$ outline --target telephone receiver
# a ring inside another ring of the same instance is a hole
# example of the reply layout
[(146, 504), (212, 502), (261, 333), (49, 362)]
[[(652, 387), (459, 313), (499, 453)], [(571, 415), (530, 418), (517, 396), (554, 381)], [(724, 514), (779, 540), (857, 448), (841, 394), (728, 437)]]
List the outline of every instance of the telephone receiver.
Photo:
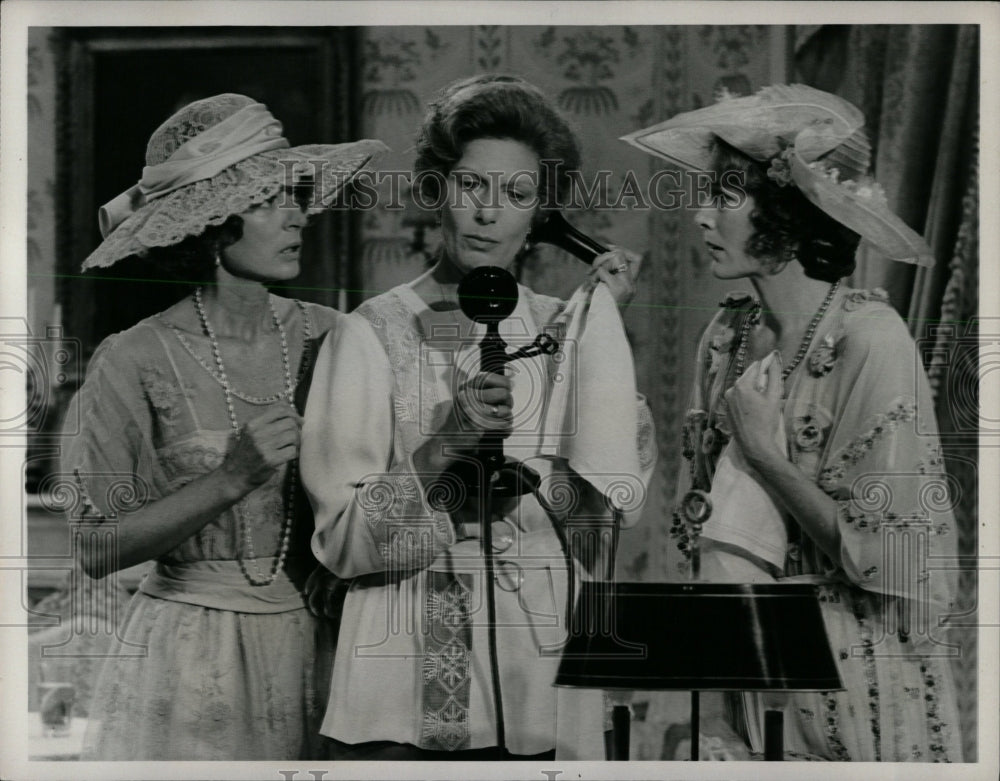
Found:
[(565, 218), (561, 212), (551, 211), (545, 221), (532, 230), (528, 237), (529, 241), (533, 243), (547, 243), (558, 247), (568, 252), (587, 264), (591, 264), (597, 256), (610, 250), (572, 226)]

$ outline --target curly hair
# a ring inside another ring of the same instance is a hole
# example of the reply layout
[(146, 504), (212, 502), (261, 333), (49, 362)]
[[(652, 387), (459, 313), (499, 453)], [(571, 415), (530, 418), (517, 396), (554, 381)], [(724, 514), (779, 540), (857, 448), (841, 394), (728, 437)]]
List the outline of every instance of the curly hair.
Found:
[(210, 226), (201, 234), (189, 237), (171, 246), (150, 248), (145, 255), (135, 260), (134, 267), (142, 270), (142, 275), (148, 278), (166, 279), (196, 286), (214, 282), (216, 259), (224, 249), (240, 240), (243, 232), (243, 219), (237, 215), (232, 215), (219, 226)]
[(749, 217), (754, 231), (747, 243), (746, 253), (765, 262), (776, 270), (793, 257), (802, 265), (805, 275), (814, 279), (832, 282), (850, 275), (855, 269), (855, 255), (860, 239), (858, 234), (835, 220), (809, 201), (796, 186), (782, 186), (767, 176), (767, 164), (755, 160), (721, 139), (713, 140), (714, 170), (718, 177), (732, 170), (743, 174), (742, 191), (754, 199), (754, 208)]
[(559, 165), (541, 165), (539, 175), (539, 199), (543, 206), (559, 203), (559, 194), (567, 192), (571, 182), (571, 173), (579, 170), (580, 160), (579, 144), (569, 125), (540, 90), (519, 77), (487, 74), (459, 80), (446, 87), (430, 104), (417, 139), (414, 172), (420, 194), (427, 203), (440, 203), (442, 182), (462, 156), (466, 145), (477, 138), (508, 139), (522, 143), (534, 151), (540, 161), (554, 161)]

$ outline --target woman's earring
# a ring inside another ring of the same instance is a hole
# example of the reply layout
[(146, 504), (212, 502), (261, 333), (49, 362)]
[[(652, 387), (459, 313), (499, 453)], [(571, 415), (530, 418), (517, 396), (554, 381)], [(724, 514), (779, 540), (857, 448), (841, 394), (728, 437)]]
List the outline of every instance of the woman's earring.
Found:
[(215, 266), (216, 268), (220, 268), (222, 264), (221, 263), (221, 254), (217, 252), (215, 258)]

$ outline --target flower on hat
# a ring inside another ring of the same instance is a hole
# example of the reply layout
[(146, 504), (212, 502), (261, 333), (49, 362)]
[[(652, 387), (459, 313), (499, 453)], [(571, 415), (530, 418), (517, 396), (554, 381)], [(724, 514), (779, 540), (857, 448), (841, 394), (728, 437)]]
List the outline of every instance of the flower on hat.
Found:
[(887, 197), (882, 186), (872, 179), (868, 178), (859, 181), (849, 180), (841, 183), (847, 190), (859, 198), (868, 201), (878, 204), (883, 206), (887, 204)]
[(742, 97), (739, 95), (731, 92), (726, 85), (722, 84), (715, 91), (714, 95), (716, 103), (721, 103)]
[(887, 259), (931, 267), (935, 257), (924, 239), (888, 207), (882, 191), (867, 175), (871, 159), (871, 146), (864, 130), (864, 116), (857, 107), (835, 95), (800, 84), (779, 84), (766, 87), (754, 95), (723, 100), (719, 103), (676, 115), (668, 120), (624, 136), (625, 142), (690, 170), (705, 170), (713, 164), (713, 139), (721, 139), (755, 160), (770, 162), (768, 177), (778, 184), (792, 184), (819, 209), (854, 232)]
[(784, 149), (780, 155), (772, 159), (766, 175), (778, 185), (783, 187), (788, 186), (793, 184), (791, 169), (788, 161), (793, 149), (792, 145)]
[(808, 162), (808, 168), (820, 175), (823, 176), (835, 184), (841, 184), (839, 180), (840, 176), (840, 170), (821, 161)]

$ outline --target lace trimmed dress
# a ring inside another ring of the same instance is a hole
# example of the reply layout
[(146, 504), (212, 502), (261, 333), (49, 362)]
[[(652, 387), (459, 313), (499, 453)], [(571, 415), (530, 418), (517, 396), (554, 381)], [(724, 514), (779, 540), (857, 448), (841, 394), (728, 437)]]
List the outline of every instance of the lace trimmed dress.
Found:
[[(315, 563), (307, 549), (313, 525), (306, 500), (300, 495), (286, 567), (271, 586), (251, 587), (236, 559), (245, 555), (241, 526), (233, 510), (226, 511), (175, 548), (161, 555), (128, 605), (95, 690), (82, 754), (88, 760), (269, 760), (323, 757), (319, 727), (326, 701), (335, 637), (329, 622), (311, 617), (299, 591)], [(204, 335), (170, 328), (161, 317), (151, 317), (103, 342), (93, 356), (78, 398), (82, 430), (69, 441), (63, 469), (74, 474), (92, 516), (107, 524), (129, 524), (129, 511), (165, 496), (220, 465), (233, 441), (223, 390), (214, 372), (210, 344)], [(243, 517), (251, 526), (259, 571), (269, 575), (279, 543), (286, 504), (286, 468), (245, 498)], [(316, 338), (336, 327), (343, 315), (326, 308), (274, 298), (286, 332), (294, 375), (296, 356), (309, 356), (316, 350)], [(262, 413), (274, 400), (233, 398), (238, 421), (244, 422)], [(271, 385), (281, 388), (282, 372), (278, 361)]]
[[(497, 744), (487, 633), (483, 563), (477, 520), (434, 506), (412, 456), (448, 416), (458, 376), (477, 371), (482, 326), (461, 325), (453, 312), (433, 312), (409, 285), (401, 285), (361, 305), (321, 350), (309, 396), (303, 442), (303, 479), (316, 513), (315, 555), (334, 573), (354, 579), (345, 602), (324, 734), (350, 745), (385, 740), (440, 752), (487, 748)], [(497, 642), (508, 751), (517, 755), (536, 755), (556, 749), (558, 756), (603, 759), (604, 706), (601, 693), (553, 688), (565, 626), (568, 579), (566, 557), (555, 525), (531, 493), (517, 501), (492, 508), (496, 564)], [(549, 394), (549, 357), (539, 356), (514, 364), (513, 387), (515, 431), (504, 443), (505, 454), (523, 462), (537, 456), (541, 448), (540, 413)], [(521, 287), (517, 308), (499, 329), (512, 349), (528, 344), (560, 311), (563, 303)], [(651, 422), (645, 402), (639, 402), (639, 462), (647, 481), (653, 462)], [(440, 499), (461, 487), (444, 485)], [(632, 395), (619, 403), (638, 404)]]
[[(792, 518), (786, 518), (785, 563), (777, 578), (816, 582), (827, 632), (846, 692), (790, 695), (785, 712), (785, 746), (788, 759), (875, 761), (962, 761), (959, 725), (950, 661), (957, 651), (936, 621), (948, 613), (954, 585), (940, 565), (955, 554), (954, 522), (933, 409), (933, 399), (911, 336), (883, 292), (843, 289), (818, 327), (809, 353), (785, 385), (784, 422), (789, 458), (837, 504), (836, 522), (840, 540), (839, 562), (830, 560)], [(684, 428), (684, 468), (680, 488), (710, 489), (721, 452), (731, 436), (723, 394), (735, 380), (734, 361), (741, 324), (750, 307), (749, 296), (730, 296), (708, 327), (699, 348), (693, 401)], [(735, 697), (735, 726), (746, 730), (753, 749), (760, 750), (762, 706), (759, 696)], [(674, 530), (684, 550), (687, 534), (676, 515)]]

